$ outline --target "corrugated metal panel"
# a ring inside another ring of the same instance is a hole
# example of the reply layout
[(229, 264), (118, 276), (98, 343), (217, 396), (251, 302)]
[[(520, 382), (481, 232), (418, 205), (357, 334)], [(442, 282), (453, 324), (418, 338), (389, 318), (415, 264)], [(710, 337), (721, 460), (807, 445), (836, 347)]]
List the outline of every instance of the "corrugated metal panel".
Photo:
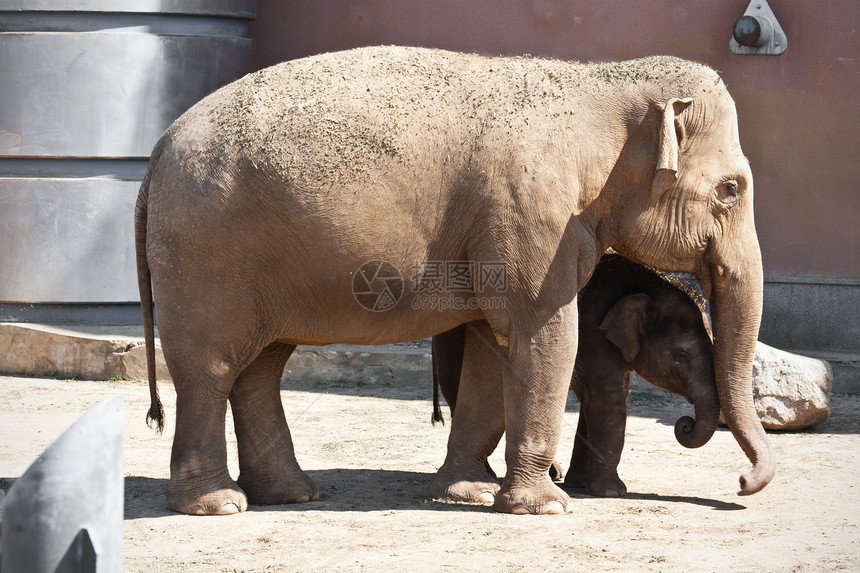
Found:
[(132, 0), (121, 3), (94, 0), (36, 1), (0, 0), (0, 165), (0, 302), (125, 302), (138, 300), (134, 261), (132, 215), (138, 189), (151, 148), (172, 121), (201, 98), (245, 72), (252, 42), (245, 37), (254, 5), (253, 1), (166, 1)]
[(242, 56), (250, 45), (248, 39), (198, 36), (162, 36), (147, 34), (115, 34), (57, 33), (47, 34), (13, 33), (0, 35), (0, 69), (4, 78), (0, 85), (0, 127), (12, 136), (0, 151), (5, 156), (147, 157), (164, 129), (188, 107), (221, 85), (234, 78), (242, 67)]
[(133, 181), (46, 179), (21, 179), (0, 180), (0, 237), (1, 253), (0, 292), (5, 301), (28, 302), (98, 302), (133, 300), (137, 297), (137, 288), (132, 235), (132, 215), (140, 182)]
[(151, 13), (170, 14), (199, 14), (220, 15), (233, 18), (254, 19), (256, 11), (256, 0), (250, 0), (0, 0), (0, 11), (56, 11)]

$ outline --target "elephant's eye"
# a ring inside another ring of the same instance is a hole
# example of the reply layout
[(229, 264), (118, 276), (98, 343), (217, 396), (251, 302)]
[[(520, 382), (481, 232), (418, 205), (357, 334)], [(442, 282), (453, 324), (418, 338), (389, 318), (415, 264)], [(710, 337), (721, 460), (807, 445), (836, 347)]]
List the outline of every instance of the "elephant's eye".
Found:
[(681, 365), (685, 365), (689, 363), (689, 355), (683, 351), (678, 350), (673, 352), (672, 353), (672, 360), (676, 363)]
[(739, 186), (737, 181), (733, 180), (728, 180), (721, 183), (718, 187), (718, 199), (723, 203), (730, 206), (738, 202), (739, 198)]

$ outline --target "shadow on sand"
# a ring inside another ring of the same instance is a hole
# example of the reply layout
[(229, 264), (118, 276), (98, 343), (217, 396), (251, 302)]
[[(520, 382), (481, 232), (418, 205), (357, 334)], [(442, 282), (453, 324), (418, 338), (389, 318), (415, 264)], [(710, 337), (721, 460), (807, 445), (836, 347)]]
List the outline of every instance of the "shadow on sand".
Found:
[[(336, 468), (324, 470), (313, 470), (306, 473), (319, 485), (320, 499), (309, 503), (261, 506), (252, 504), (247, 511), (311, 512), (316, 511), (353, 511), (366, 512), (390, 510), (414, 510), (492, 512), (492, 507), (475, 504), (456, 503), (433, 499), (428, 492), (434, 475), (430, 473), (374, 469), (352, 469)], [(175, 515), (167, 506), (167, 479), (131, 476), (125, 478), (125, 516), (127, 520)], [(695, 497), (669, 496), (645, 493), (628, 493), (625, 499), (673, 504), (677, 503), (692, 504), (720, 511), (733, 511), (746, 509), (743, 505)], [(569, 492), (574, 501), (591, 497), (582, 492)]]
[[(644, 493), (628, 492), (624, 499), (626, 500), (647, 501), (652, 501), (669, 504), (678, 503), (690, 504), (705, 507), (709, 507), (718, 511), (737, 511), (747, 509), (746, 506), (732, 502), (725, 502), (717, 500), (687, 496), (671, 496), (649, 493)], [(589, 497), (584, 494), (580, 497)]]

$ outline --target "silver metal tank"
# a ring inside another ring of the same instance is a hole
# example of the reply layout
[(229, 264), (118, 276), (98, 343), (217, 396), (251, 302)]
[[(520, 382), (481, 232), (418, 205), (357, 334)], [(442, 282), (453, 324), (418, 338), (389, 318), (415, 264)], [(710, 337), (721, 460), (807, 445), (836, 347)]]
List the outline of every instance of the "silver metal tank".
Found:
[(0, 320), (28, 319), (13, 309), (36, 308), (23, 303), (74, 303), (71, 307), (138, 302), (132, 227), (134, 202), (153, 145), (172, 121), (201, 98), (248, 71), (252, 41), (247, 36), (247, 24), (255, 15), (255, 0), (0, 0)]

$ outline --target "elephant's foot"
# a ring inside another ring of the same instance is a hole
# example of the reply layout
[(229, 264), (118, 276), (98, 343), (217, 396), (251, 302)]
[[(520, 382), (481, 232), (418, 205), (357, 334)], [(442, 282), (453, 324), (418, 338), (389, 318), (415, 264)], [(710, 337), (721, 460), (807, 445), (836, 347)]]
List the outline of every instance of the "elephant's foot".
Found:
[(178, 512), (193, 515), (228, 515), (246, 511), (248, 504), (246, 493), (229, 477), (225, 469), (223, 474), (213, 480), (194, 479), (192, 478), (180, 479), (172, 477), (168, 485), (168, 504), (171, 509)]
[(586, 473), (570, 471), (564, 481), (564, 487), (571, 489), (584, 490), (589, 495), (597, 497), (624, 497), (627, 492), (626, 484), (615, 474), (611, 474), (600, 476), (588, 476)]
[(496, 494), (500, 488), (499, 484), (488, 464), (480, 465), (470, 465), (466, 467), (456, 465), (446, 461), (437, 473), (431, 485), (431, 493), (433, 497), (457, 501), (488, 504), (493, 503)]
[(570, 499), (567, 494), (553, 483), (547, 474), (544, 479), (528, 487), (513, 485), (506, 479), (503, 483), (501, 490), (497, 493), (494, 506), (497, 511), (505, 513), (524, 514), (560, 514), (566, 512)]
[(263, 476), (248, 472), (241, 472), (237, 483), (247, 494), (249, 502), (256, 505), (274, 505), (294, 503), (302, 503), (319, 499), (318, 486), (301, 470), (296, 468), (290, 471), (285, 470), (278, 475), (269, 475)]
[(589, 480), (585, 488), (587, 494), (597, 497), (624, 497), (627, 493), (627, 488), (623, 481), (616, 474), (595, 477)]
[(571, 467), (568, 474), (564, 477), (564, 487), (569, 489), (582, 490), (589, 495), (597, 497), (624, 497), (627, 492), (626, 486), (615, 471), (608, 472), (603, 474), (592, 473), (590, 474), (584, 470)]
[(571, 466), (568, 471), (567, 475), (565, 475), (563, 483), (565, 488), (571, 489), (584, 490), (588, 487), (588, 479), (586, 474), (583, 470), (575, 468)]
[(443, 483), (435, 480), (431, 486), (431, 495), (436, 498), (446, 499), (454, 501), (488, 504), (492, 504), (500, 487), (498, 483), (494, 482), (488, 482), (464, 480), (460, 480), (449, 483)]

